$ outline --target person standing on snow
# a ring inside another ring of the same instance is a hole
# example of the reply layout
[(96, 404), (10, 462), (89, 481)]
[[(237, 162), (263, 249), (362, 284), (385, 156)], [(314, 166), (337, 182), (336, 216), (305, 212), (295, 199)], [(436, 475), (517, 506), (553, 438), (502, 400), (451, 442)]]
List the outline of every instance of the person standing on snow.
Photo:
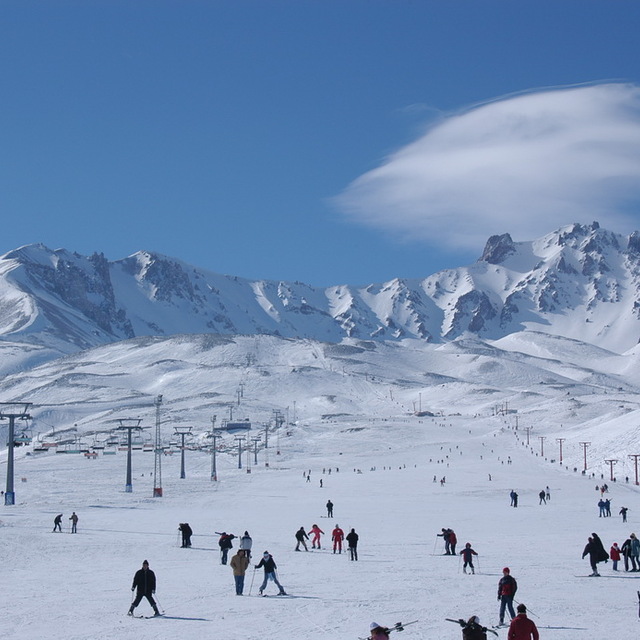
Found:
[(76, 513), (74, 512), (73, 512), (71, 517), (68, 519), (71, 520), (71, 533), (73, 534), (77, 533), (77, 523), (79, 519)]
[(313, 524), (313, 525), (310, 531), (313, 535), (312, 542), (312, 548), (315, 549), (317, 544), (317, 549), (321, 549), (320, 540), (320, 536), (325, 533), (319, 528), (317, 524)]
[(544, 504), (542, 503), (546, 504), (546, 494), (545, 490), (541, 490), (539, 493), (539, 505)]
[(618, 563), (621, 558), (621, 553), (618, 547), (617, 543), (614, 542), (610, 550), (609, 554), (613, 564), (613, 571), (618, 571)]
[(63, 514), (58, 514), (54, 519), (54, 525), (53, 532), (57, 531), (62, 532), (61, 525)]
[(520, 603), (517, 607), (518, 615), (512, 619), (507, 636), (508, 640), (539, 640), (539, 634), (535, 623), (526, 616), (526, 606)]
[(246, 569), (248, 568), (250, 561), (244, 549), (239, 549), (235, 555), (231, 558), (230, 565), (232, 569), (235, 583), (236, 595), (243, 596), (243, 591)]
[(450, 534), (450, 530), (446, 528), (441, 529), (442, 533), (441, 534), (437, 534), (437, 537), (443, 537), (444, 542), (445, 546), (445, 554), (443, 555), (449, 555), (451, 554), (450, 547), (450, 543), (449, 538)]
[(631, 572), (634, 572), (638, 570), (635, 559), (632, 555), (632, 551), (631, 546), (632, 541), (631, 538), (627, 538), (623, 544), (621, 548), (621, 552), (624, 560), (625, 571), (629, 571), (629, 560), (631, 560), (632, 566)]
[(503, 570), (503, 575), (498, 584), (498, 599), (501, 603), (499, 613), (499, 624), (504, 625), (505, 608), (507, 609), (512, 620), (516, 616), (513, 606), (513, 600), (518, 588), (516, 580), (510, 575), (510, 569), (506, 566)]
[(473, 556), (478, 554), (471, 547), (471, 543), (466, 543), (464, 549), (460, 553), (464, 561), (463, 566), (463, 573), (467, 573), (466, 569), (469, 565), (472, 574), (475, 574), (475, 571), (473, 563)]
[(156, 580), (155, 573), (149, 569), (149, 564), (147, 560), (143, 560), (142, 568), (135, 573), (131, 590), (132, 592), (137, 589), (136, 597), (128, 611), (128, 615), (133, 615), (134, 610), (139, 604), (143, 597), (146, 597), (153, 609), (155, 617), (161, 615), (154, 600), (153, 595), (156, 589)]
[(300, 551), (300, 544), (302, 544), (305, 550), (308, 551), (308, 548), (305, 539), (309, 539), (307, 534), (304, 529), (304, 527), (300, 527), (300, 528), (295, 535), (297, 542), (295, 549), (295, 551)]
[(599, 577), (600, 575), (597, 570), (597, 563), (609, 560), (609, 555), (605, 550), (601, 540), (597, 534), (592, 533), (582, 553), (582, 559), (589, 554), (589, 558), (592, 571), (591, 577)]
[(232, 541), (236, 536), (232, 534), (228, 534), (224, 532), (217, 534), (220, 535), (219, 543), (219, 546), (221, 550), (221, 564), (226, 565), (227, 563), (228, 552), (232, 547)]
[(277, 578), (276, 571), (277, 567), (275, 562), (269, 552), (265, 551), (259, 564), (255, 566), (255, 569), (262, 567), (264, 568), (264, 579), (259, 591), (259, 595), (263, 595), (264, 590), (266, 587), (269, 580), (273, 581), (279, 587), (279, 595), (287, 595), (283, 587), (279, 582)]
[(359, 536), (353, 527), (350, 532), (346, 537), (348, 543), (348, 547), (350, 554), (350, 561), (358, 561), (357, 547)]
[(330, 499), (326, 504), (327, 513), (327, 517), (332, 518), (333, 516), (333, 506), (334, 506)]
[(188, 523), (179, 523), (179, 529), (181, 533), (182, 537), (182, 543), (181, 548), (187, 548), (191, 547), (191, 537), (193, 533), (192, 529)]
[(456, 550), (457, 538), (455, 533), (452, 529), (448, 529), (449, 533), (449, 539), (450, 551), (451, 555), (456, 555)]
[(640, 542), (634, 533), (630, 533), (630, 540), (631, 542), (630, 547), (631, 553), (630, 555), (632, 563), (634, 567), (633, 571), (640, 571)]
[(620, 510), (619, 513), (622, 517), (622, 522), (625, 523), (627, 522), (627, 514), (628, 508), (627, 508), (623, 506)]
[(341, 555), (342, 549), (342, 542), (344, 539), (344, 533), (337, 523), (333, 531), (332, 530), (333, 551), (334, 555), (336, 552), (336, 548), (338, 551)]
[(240, 537), (239, 549), (243, 549), (245, 551), (245, 555), (250, 561), (251, 555), (252, 543), (252, 539), (246, 530), (241, 538)]

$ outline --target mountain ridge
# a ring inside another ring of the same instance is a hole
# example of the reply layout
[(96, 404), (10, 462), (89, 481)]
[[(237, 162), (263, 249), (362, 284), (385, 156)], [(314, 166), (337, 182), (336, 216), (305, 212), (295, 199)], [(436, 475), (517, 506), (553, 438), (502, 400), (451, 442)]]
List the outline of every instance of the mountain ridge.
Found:
[(621, 353), (637, 345), (640, 332), (640, 234), (636, 231), (626, 236), (605, 230), (596, 223), (567, 225), (533, 241), (514, 242), (509, 233), (489, 237), (479, 260), (467, 266), (443, 270), (421, 279), (396, 279), (361, 286), (345, 285), (317, 288), (298, 281), (253, 280), (206, 271), (181, 260), (144, 250), (122, 259), (109, 262), (101, 252), (87, 257), (63, 249), (51, 250), (41, 244), (26, 245), (0, 257), (0, 341), (31, 344), (63, 355), (139, 336), (211, 333), (227, 335), (270, 335), (338, 343), (346, 338), (378, 341), (412, 339), (441, 343), (472, 334), (483, 340), (497, 340), (518, 331), (533, 330), (583, 341)]

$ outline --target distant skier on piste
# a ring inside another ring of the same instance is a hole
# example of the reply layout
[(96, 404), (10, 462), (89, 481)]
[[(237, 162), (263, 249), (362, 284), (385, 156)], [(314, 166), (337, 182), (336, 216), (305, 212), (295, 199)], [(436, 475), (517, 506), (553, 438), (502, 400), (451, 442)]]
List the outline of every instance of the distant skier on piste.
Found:
[(604, 561), (605, 562), (609, 560), (609, 555), (604, 548), (602, 541), (596, 533), (592, 533), (583, 551), (582, 556), (583, 560), (588, 554), (592, 571), (589, 577), (600, 577), (597, 568), (597, 564)]
[(334, 530), (332, 531), (333, 551), (334, 555), (337, 549), (340, 555), (342, 551), (342, 542), (344, 539), (344, 531), (340, 528), (338, 524), (336, 524)]
[(61, 524), (62, 520), (63, 514), (58, 514), (54, 519), (54, 525), (53, 532), (57, 531), (62, 532)]
[(511, 576), (509, 567), (505, 567), (503, 570), (503, 575), (498, 584), (498, 600), (500, 601), (499, 620), (499, 625), (504, 625), (505, 609), (507, 609), (512, 620), (516, 616), (513, 606), (513, 600), (518, 588), (517, 581)]
[(332, 518), (333, 516), (333, 506), (334, 506), (330, 499), (328, 500), (326, 504), (327, 513), (327, 517)]
[(221, 552), (221, 564), (226, 565), (227, 563), (227, 558), (229, 550), (233, 547), (232, 541), (236, 536), (232, 534), (228, 534), (225, 532), (220, 533), (216, 532), (216, 534), (220, 535), (219, 541), (219, 545)]
[(269, 580), (273, 581), (279, 588), (279, 595), (287, 595), (283, 587), (278, 580), (276, 573), (277, 566), (271, 555), (268, 551), (265, 551), (258, 565), (255, 565), (255, 569), (264, 568), (264, 579), (259, 591), (259, 595), (264, 595), (264, 591)]
[(180, 523), (178, 529), (180, 530), (182, 537), (182, 541), (181, 548), (187, 548), (191, 547), (191, 537), (193, 533), (192, 529), (188, 523)]
[(357, 561), (358, 559), (357, 548), (359, 537), (354, 528), (352, 528), (346, 538), (350, 555), (350, 561)]
[(295, 551), (300, 551), (300, 544), (302, 544), (305, 550), (308, 551), (308, 548), (305, 539), (309, 539), (307, 534), (304, 529), (304, 527), (300, 527), (300, 529), (296, 531), (295, 537), (297, 541), (296, 548), (295, 546)]
[(156, 580), (155, 573), (149, 567), (148, 561), (144, 560), (142, 564), (142, 568), (135, 573), (131, 589), (132, 592), (137, 589), (137, 594), (129, 609), (128, 614), (132, 616), (135, 609), (144, 596), (148, 600), (154, 611), (155, 616), (161, 616), (156, 603), (153, 597), (156, 589)]
[(466, 542), (464, 549), (460, 553), (464, 562), (463, 563), (463, 573), (467, 574), (467, 567), (469, 567), (472, 574), (475, 574), (475, 568), (473, 564), (473, 556), (478, 555), (476, 551), (472, 549), (471, 544)]
[(320, 538), (321, 535), (324, 535), (324, 532), (319, 528), (317, 524), (313, 524), (312, 528), (310, 529), (310, 533), (313, 535), (312, 540), (312, 549), (318, 548), (316, 549), (321, 549)]

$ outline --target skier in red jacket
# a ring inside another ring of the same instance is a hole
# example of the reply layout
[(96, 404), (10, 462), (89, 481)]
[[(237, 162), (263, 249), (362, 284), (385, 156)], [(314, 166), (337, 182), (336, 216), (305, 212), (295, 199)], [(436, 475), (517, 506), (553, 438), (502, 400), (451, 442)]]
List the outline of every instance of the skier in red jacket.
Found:
[(539, 640), (539, 634), (535, 623), (526, 616), (526, 606), (520, 603), (517, 607), (518, 614), (511, 622), (507, 636), (508, 640)]
[(337, 523), (332, 533), (333, 551), (334, 555), (336, 551), (336, 548), (341, 555), (342, 547), (342, 542), (344, 538), (344, 533)]

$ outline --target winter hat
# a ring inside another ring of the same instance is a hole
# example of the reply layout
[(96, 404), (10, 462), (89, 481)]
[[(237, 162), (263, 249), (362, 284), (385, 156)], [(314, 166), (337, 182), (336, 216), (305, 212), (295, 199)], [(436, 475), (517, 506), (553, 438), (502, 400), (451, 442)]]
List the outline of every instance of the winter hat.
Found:
[(374, 630), (380, 628), (381, 628), (379, 624), (375, 622), (372, 622), (370, 625), (370, 630)]
[(526, 613), (526, 606), (523, 604), (518, 604), (517, 609), (518, 612), (521, 613)]
[(510, 573), (510, 569), (508, 567), (504, 567), (506, 568), (503, 568), (503, 573)]

